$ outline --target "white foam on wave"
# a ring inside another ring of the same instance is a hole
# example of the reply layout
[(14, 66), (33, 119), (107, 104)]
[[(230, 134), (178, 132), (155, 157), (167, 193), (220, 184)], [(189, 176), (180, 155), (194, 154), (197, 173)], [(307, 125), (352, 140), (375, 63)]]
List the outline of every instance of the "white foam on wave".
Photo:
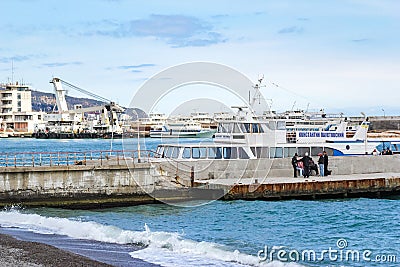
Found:
[(166, 267), (173, 266), (241, 266), (245, 265), (256, 266), (275, 266), (279, 267), (284, 266), (292, 267), (301, 265), (294, 263), (270, 262), (260, 262), (256, 256), (245, 254), (238, 251), (232, 251), (221, 245), (209, 242), (198, 242), (183, 238), (181, 234), (168, 232), (152, 232), (146, 224), (144, 231), (138, 231), (124, 230), (114, 226), (103, 225), (95, 222), (75, 220), (65, 218), (51, 217), (47, 217), (36, 214), (28, 214), (15, 210), (9, 211), (0, 211), (0, 227), (10, 227), (19, 228), (43, 234), (52, 234), (65, 235), (74, 238), (121, 244), (136, 244), (146, 246), (146, 248), (141, 250), (135, 251), (130, 253), (131, 256), (151, 263), (159, 264)]

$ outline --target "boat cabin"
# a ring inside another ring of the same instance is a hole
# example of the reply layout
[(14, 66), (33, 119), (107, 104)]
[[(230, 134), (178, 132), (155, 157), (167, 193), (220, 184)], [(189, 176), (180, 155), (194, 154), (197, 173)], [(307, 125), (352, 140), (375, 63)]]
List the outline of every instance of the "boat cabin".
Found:
[(219, 144), (215, 143), (199, 144), (159, 144), (156, 151), (156, 157), (159, 158), (183, 160), (227, 160), (231, 159), (238, 160), (242, 159), (277, 158), (290, 158), (296, 153), (303, 156), (306, 152), (312, 156), (316, 156), (323, 151), (326, 151), (329, 156), (341, 154), (340, 152), (328, 147), (318, 146), (299, 147), (293, 146), (265, 147), (267, 146), (251, 146), (249, 147), (236, 144)]

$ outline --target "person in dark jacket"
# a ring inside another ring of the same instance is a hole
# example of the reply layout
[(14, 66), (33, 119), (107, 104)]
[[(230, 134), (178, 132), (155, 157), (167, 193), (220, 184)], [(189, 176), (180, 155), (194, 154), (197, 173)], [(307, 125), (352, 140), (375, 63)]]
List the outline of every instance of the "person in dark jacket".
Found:
[(315, 163), (311, 157), (310, 158), (310, 163), (309, 170), (309, 174), (312, 175), (312, 170), (314, 170), (317, 176), (319, 176), (319, 172), (318, 167)]
[(324, 160), (324, 176), (328, 176), (329, 175), (328, 168), (328, 156), (326, 151), (323, 152)]
[(297, 167), (298, 155), (296, 152), (292, 158), (291, 162), (293, 169), (293, 174), (294, 178), (297, 178)]
[(301, 161), (303, 162), (304, 170), (303, 174), (304, 178), (309, 178), (310, 172), (310, 162), (311, 158), (309, 157), (307, 151), (304, 156), (305, 157), (302, 157)]

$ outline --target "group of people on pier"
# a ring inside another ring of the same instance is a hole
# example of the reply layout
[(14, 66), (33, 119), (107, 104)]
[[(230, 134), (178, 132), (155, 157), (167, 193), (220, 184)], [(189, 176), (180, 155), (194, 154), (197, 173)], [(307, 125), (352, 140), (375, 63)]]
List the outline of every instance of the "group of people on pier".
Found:
[(328, 160), (329, 162), (328, 156), (326, 151), (322, 151), (324, 152), (318, 154), (319, 157), (318, 162), (318, 167), (315, 163), (313, 159), (309, 156), (307, 152), (305, 153), (303, 157), (300, 157), (296, 152), (294, 155), (291, 162), (292, 164), (293, 170), (293, 174), (295, 178), (299, 175), (305, 177), (303, 178), (308, 178), (311, 174), (312, 171), (315, 171), (316, 175), (319, 176), (327, 176), (331, 173), (328, 169)]

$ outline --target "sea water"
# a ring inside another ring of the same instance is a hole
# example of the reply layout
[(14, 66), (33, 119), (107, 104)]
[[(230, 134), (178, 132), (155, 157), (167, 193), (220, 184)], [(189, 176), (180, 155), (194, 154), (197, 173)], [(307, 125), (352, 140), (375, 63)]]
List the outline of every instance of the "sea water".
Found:
[[(126, 257), (123, 261), (107, 261), (122, 266), (137, 266), (139, 260), (152, 264), (158, 264), (162, 266), (397, 266), (400, 262), (400, 199), (359, 199), (308, 201), (217, 201), (185, 208), (161, 204), (157, 204), (97, 210), (73, 210), (42, 208), (31, 209), (11, 208), (0, 211), (0, 227), (19, 233), (20, 238), (32, 236), (28, 233), (37, 233), (36, 239), (40, 241), (39, 235), (51, 239), (60, 240), (54, 244), (62, 247), (65, 240), (86, 240), (96, 251), (96, 244), (113, 245), (111, 249), (116, 250), (119, 246)], [(49, 149), (60, 151), (98, 149), (109, 149), (110, 140), (52, 140), (11, 139), (0, 140), (1, 152), (29, 150), (43, 151)], [(113, 148), (124, 149), (123, 140), (114, 140)], [(147, 140), (148, 145), (155, 147), (157, 140)]]

